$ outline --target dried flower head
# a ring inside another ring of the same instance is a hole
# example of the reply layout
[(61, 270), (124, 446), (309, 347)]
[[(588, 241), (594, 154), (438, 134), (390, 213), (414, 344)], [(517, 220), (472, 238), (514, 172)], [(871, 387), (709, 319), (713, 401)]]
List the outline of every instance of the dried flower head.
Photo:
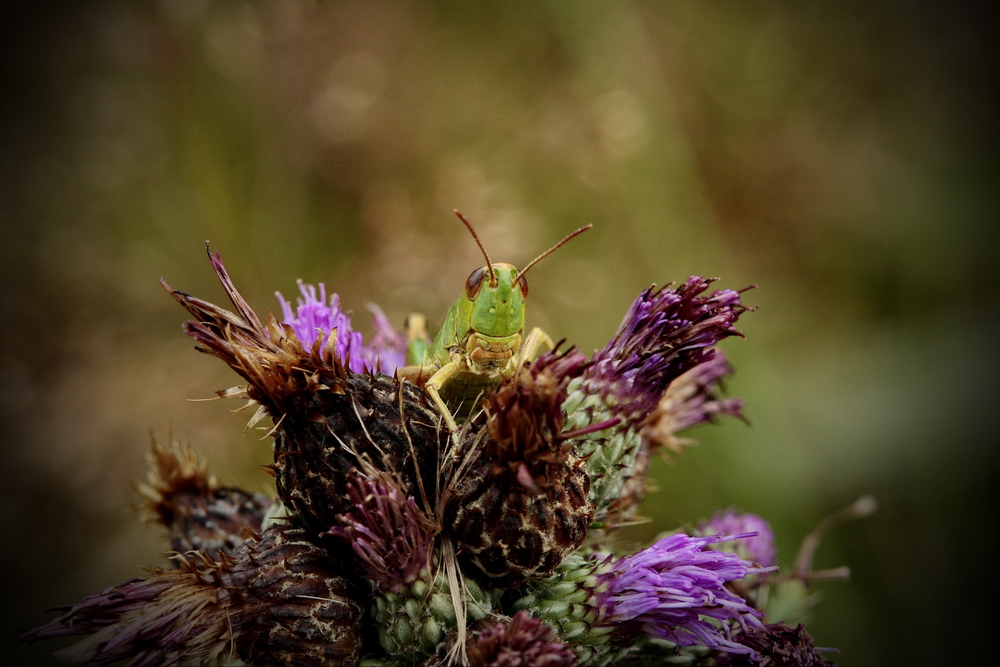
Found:
[(498, 622), (492, 626), (477, 633), (468, 644), (467, 653), (473, 667), (572, 667), (577, 664), (577, 657), (571, 648), (557, 637), (553, 629), (522, 611), (516, 613), (512, 618)]
[(160, 445), (152, 437), (151, 450), (148, 456), (150, 467), (146, 483), (136, 485), (136, 489), (143, 501), (140, 511), (150, 520), (158, 522), (167, 528), (171, 549), (178, 552), (199, 551), (213, 558), (219, 558), (221, 554), (229, 554), (253, 532), (259, 531), (264, 517), (274, 500), (262, 494), (251, 494), (233, 487), (222, 487), (216, 478), (207, 474), (207, 462), (200, 460), (190, 445), (173, 442), (169, 445)]
[(59, 654), (75, 664), (104, 665), (129, 658), (128, 667), (165, 667), (179, 663), (207, 664), (236, 657), (256, 665), (312, 664), (332, 667), (354, 663), (361, 650), (361, 612), (356, 585), (342, 576), (341, 567), (329, 553), (305, 539), (302, 529), (274, 526), (234, 551), (234, 556), (215, 560), (197, 552), (175, 555), (177, 570), (150, 569), (150, 576), (106, 589), (74, 606), (62, 608), (63, 615), (21, 637), (26, 641), (84, 634), (90, 635)]
[(222, 359), (249, 383), (220, 393), (225, 396), (242, 397), (261, 405), (251, 424), (269, 415), (273, 422), (276, 485), (280, 499), (316, 535), (336, 524), (336, 517), (350, 509), (346, 488), (348, 473), (366, 461), (402, 481), (405, 493), (422, 499), (433, 492), (442, 433), (437, 428), (441, 416), (431, 409), (422, 390), (382, 374), (352, 372), (347, 357), (341, 357), (337, 340), (350, 332), (345, 330), (305, 343), (290, 325), (280, 325), (270, 316), (265, 327), (233, 285), (217, 252), (210, 257), (214, 269), (236, 309), (234, 313), (163, 285), (196, 319), (185, 324), (185, 331), (199, 342), (199, 350)]
[[(524, 611), (519, 611), (512, 617), (496, 614), (491, 614), (470, 624), (465, 655), (469, 667), (574, 667), (580, 663), (572, 647), (558, 638), (553, 629)], [(453, 631), (448, 634), (438, 647), (435, 653), (423, 663), (422, 667), (446, 667), (455, 663), (449, 657), (455, 643), (457, 633)]]
[(834, 667), (834, 663), (822, 655), (823, 652), (835, 652), (835, 649), (814, 647), (812, 638), (801, 623), (794, 628), (783, 623), (767, 624), (761, 629), (746, 631), (741, 629), (734, 634), (734, 639), (753, 650), (752, 654), (743, 655), (721, 654), (713, 656), (716, 664), (737, 667)]

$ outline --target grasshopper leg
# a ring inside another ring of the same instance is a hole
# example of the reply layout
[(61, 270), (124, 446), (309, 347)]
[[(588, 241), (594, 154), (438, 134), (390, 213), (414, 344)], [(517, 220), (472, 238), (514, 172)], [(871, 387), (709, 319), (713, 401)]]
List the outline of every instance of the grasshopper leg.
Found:
[(446, 364), (436, 371), (426, 382), (424, 386), (425, 390), (439, 410), (447, 425), (450, 432), (453, 436), (458, 431), (458, 427), (451, 412), (446, 405), (440, 395), (439, 391), (447, 380), (459, 370), (459, 364), (453, 361)]
[(521, 350), (519, 357), (519, 364), (532, 360), (537, 357), (542, 350), (546, 351), (554, 349), (554, 344), (550, 336), (538, 327), (534, 327), (522, 343)]

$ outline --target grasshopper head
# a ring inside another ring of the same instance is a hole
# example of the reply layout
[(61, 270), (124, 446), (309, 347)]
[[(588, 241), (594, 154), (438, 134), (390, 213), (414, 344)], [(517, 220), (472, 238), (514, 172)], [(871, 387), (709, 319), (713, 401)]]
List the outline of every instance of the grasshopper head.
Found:
[(471, 303), (471, 329), (481, 334), (498, 337), (507, 336), (523, 331), (525, 316), (525, 301), (528, 291), (526, 279), (514, 266), (504, 263), (496, 263), (488, 267), (480, 267), (471, 273), (466, 283), (464, 296)]
[(525, 304), (528, 288), (524, 275), (532, 266), (574, 237), (592, 226), (588, 225), (573, 232), (536, 258), (520, 271), (510, 264), (502, 263), (492, 263), (486, 250), (472, 226), (457, 209), (456, 214), (469, 230), (483, 254), (487, 264), (471, 273), (465, 285), (465, 312), (470, 312), (469, 330), (481, 335), (496, 337), (512, 336), (523, 331), (525, 318)]

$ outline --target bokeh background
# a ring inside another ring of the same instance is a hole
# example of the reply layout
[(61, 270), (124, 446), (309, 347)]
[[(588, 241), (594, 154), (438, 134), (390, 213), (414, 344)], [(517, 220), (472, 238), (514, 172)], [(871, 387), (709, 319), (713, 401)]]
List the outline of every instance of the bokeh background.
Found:
[(224, 483), (268, 491), (269, 444), (224, 402), (192, 402), (239, 380), (219, 362), (196, 352), (179, 328), (186, 315), (160, 288), (158, 279), (220, 304), (225, 298), (205, 258), (204, 242), (221, 252), (238, 287), (259, 313), (276, 307), (275, 290), (292, 297), (298, 278), (327, 284), (370, 332), (365, 303), (378, 302), (398, 325), (414, 309), (438, 322), (481, 256), (451, 211), (458, 207), (474, 222), (495, 260), (523, 264), (574, 228), (592, 222), (595, 228), (532, 269), (529, 323), (591, 351), (608, 341), (632, 299), (645, 287), (701, 274), (721, 277), (719, 287), (759, 286), (745, 300), (760, 307), (739, 322), (747, 337), (723, 343), (737, 369), (728, 394), (745, 398), (749, 426), (733, 419), (691, 433), (701, 444), (653, 470), (659, 487), (641, 509), (652, 520), (621, 538), (638, 544), (661, 531), (732, 506), (770, 519), (787, 569), (801, 540), (823, 517), (866, 493), (878, 497), (878, 514), (837, 528), (818, 551), (816, 567), (851, 566), (852, 581), (821, 583), (809, 627), (819, 645), (840, 647), (842, 665), (952, 664), (985, 656), (994, 622), (995, 449), (997, 292), (997, 75), (989, 14), (968, 3), (629, 2), (513, 1), (503, 3), (165, 0), (160, 2), (4, 3), (0, 16), (3, 100), (0, 133), (2, 452), (0, 581), (4, 664), (47, 664), (58, 642), (22, 648), (8, 632), (44, 622), (44, 610), (141, 574), (140, 564), (165, 564), (161, 531), (136, 520), (132, 482), (143, 477), (150, 433), (190, 441)]

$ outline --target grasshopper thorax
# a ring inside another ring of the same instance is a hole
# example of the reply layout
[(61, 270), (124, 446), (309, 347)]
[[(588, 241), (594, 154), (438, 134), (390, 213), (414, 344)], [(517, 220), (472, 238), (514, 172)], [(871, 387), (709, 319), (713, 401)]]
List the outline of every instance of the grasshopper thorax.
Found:
[(480, 267), (471, 273), (466, 283), (464, 296), (467, 301), (470, 312), (470, 330), (492, 337), (505, 337), (520, 333), (524, 328), (525, 301), (528, 289), (525, 277), (519, 274), (515, 267), (506, 263), (496, 263), (486, 267)]

